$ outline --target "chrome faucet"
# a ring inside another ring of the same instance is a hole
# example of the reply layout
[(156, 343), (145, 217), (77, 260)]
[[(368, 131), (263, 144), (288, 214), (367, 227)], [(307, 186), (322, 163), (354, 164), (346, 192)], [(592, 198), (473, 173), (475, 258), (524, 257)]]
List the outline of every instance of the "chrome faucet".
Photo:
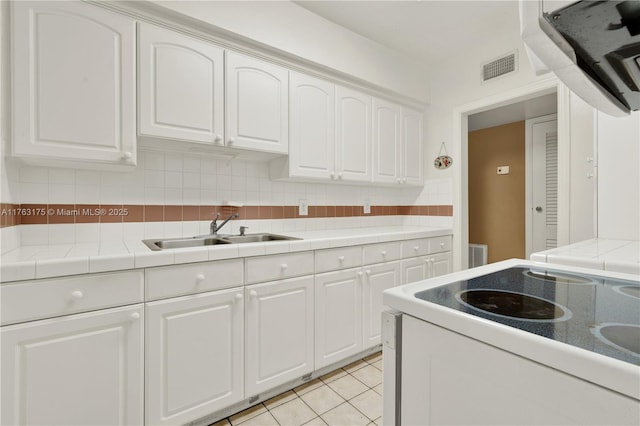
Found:
[(219, 230), (230, 220), (234, 218), (238, 218), (240, 216), (236, 213), (232, 214), (222, 222), (218, 227), (217, 222), (217, 221), (220, 217), (220, 212), (216, 213), (216, 218), (211, 222), (210, 227), (210, 234), (213, 235), (217, 235)]

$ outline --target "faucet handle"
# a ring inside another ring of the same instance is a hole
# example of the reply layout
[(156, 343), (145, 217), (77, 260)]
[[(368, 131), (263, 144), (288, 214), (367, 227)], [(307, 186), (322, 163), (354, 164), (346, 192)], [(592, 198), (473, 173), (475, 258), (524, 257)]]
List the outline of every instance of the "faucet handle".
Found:
[(246, 229), (250, 228), (247, 226), (240, 226), (239, 228), (240, 236), (244, 236), (245, 234)]

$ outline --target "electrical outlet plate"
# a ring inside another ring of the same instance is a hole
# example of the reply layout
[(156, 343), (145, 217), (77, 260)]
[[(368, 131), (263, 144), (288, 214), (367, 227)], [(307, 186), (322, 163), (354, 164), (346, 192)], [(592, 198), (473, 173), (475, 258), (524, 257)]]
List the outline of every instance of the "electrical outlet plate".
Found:
[(497, 174), (500, 175), (505, 175), (510, 173), (510, 167), (508, 166), (498, 166), (497, 169)]
[(371, 212), (371, 205), (369, 200), (368, 199), (364, 201), (363, 206), (363, 210), (364, 214), (370, 214)]
[(306, 199), (300, 199), (299, 202), (299, 210), (298, 215), (300, 216), (304, 216), (308, 215), (308, 203)]

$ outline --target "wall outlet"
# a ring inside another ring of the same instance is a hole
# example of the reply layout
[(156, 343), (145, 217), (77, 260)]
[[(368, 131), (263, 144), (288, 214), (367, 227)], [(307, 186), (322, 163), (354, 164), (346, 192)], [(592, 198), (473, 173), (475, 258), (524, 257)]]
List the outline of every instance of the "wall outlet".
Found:
[(498, 166), (497, 169), (497, 174), (500, 175), (505, 175), (510, 173), (510, 167), (508, 166)]
[(371, 212), (371, 205), (369, 200), (368, 199), (364, 201), (363, 206), (363, 213), (366, 214), (370, 214)]
[(300, 216), (304, 216), (308, 215), (308, 201), (305, 199), (300, 199), (299, 202), (299, 210), (298, 215)]

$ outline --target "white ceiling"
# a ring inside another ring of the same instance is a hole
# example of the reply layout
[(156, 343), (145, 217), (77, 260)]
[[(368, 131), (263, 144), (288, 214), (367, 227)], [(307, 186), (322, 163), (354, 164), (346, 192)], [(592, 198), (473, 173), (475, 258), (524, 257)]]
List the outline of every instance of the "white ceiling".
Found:
[(468, 116), (468, 130), (472, 131), (487, 128), (555, 113), (557, 112), (557, 98), (555, 93), (553, 93), (525, 101), (505, 106)]
[(519, 35), (519, 23), (518, 2), (514, 0), (492, 1), (477, 0), (473, 1), (438, 1), (434, 0), (418, 1), (389, 0), (383, 1), (355, 1), (345, 0), (323, 1), (305, 1), (294, 1), (300, 6), (335, 23), (376, 42), (414, 58), (428, 65), (432, 65), (444, 60), (451, 55), (463, 52), (479, 42), (487, 42), (507, 34)]

